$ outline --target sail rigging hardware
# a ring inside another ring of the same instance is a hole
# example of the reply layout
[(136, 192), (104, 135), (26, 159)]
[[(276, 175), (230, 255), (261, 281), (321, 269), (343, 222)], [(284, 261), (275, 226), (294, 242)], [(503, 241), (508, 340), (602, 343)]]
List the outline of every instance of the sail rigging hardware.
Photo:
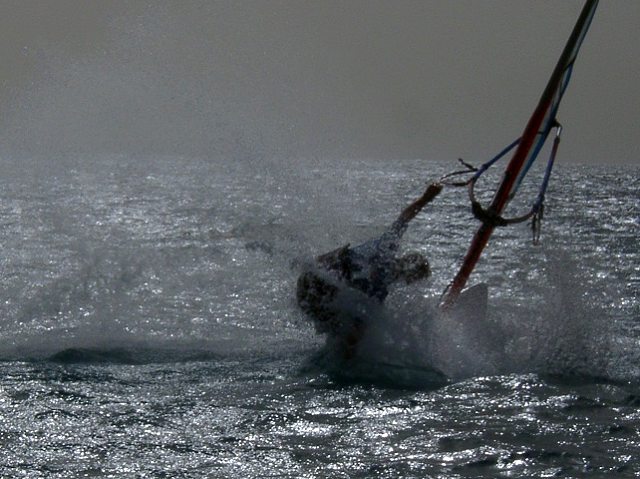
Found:
[(468, 182), (468, 190), (474, 216), (485, 225), (493, 227), (501, 227), (524, 222), (533, 217), (532, 228), (534, 231), (534, 244), (538, 244), (539, 240), (539, 227), (543, 216), (536, 218), (542, 209), (545, 195), (552, 169), (560, 142), (562, 130), (562, 125), (554, 119), (551, 128), (555, 128), (556, 132), (553, 146), (550, 155), (541, 186), (535, 201), (530, 210), (523, 215), (511, 218), (505, 218), (496, 213), (491, 207), (485, 209), (475, 197), (475, 184), (478, 178), (494, 163), (503, 156), (519, 142), (519, 139), (514, 142), (499, 153), (496, 157), (484, 164)]
[(533, 238), (533, 245), (539, 245), (540, 241), (541, 229), (541, 225), (544, 214), (544, 204), (541, 204), (537, 212), (533, 215), (531, 223), (531, 227)]
[[(457, 160), (467, 169), (454, 171), (441, 177), (439, 182), (447, 186), (462, 187), (466, 187), (472, 182), (474, 182), (495, 163), (506, 155), (510, 151), (519, 144), (521, 138), (518, 138), (502, 150), (490, 160), (486, 162), (479, 167), (475, 167), (461, 158)], [(452, 180), (453, 177), (474, 173), (472, 177), (465, 180), (459, 181)]]
[(458, 158), (458, 161), (466, 168), (462, 170), (457, 170), (450, 173), (444, 175), (440, 178), (438, 182), (446, 186), (451, 186), (458, 187), (467, 186), (470, 180), (470, 179), (459, 181), (453, 179), (457, 177), (477, 172), (478, 168), (472, 165), (461, 158)]

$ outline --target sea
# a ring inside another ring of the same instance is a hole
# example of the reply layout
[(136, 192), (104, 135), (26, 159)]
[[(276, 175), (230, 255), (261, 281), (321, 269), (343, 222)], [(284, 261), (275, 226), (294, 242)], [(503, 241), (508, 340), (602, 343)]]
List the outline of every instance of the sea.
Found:
[[(404, 207), (431, 182), (460, 167), (453, 161), (243, 157), (218, 159), (169, 156), (73, 155), (66, 157), (0, 158), (0, 274), (0, 478), (389, 478), (640, 477), (640, 166), (610, 166), (604, 158), (600, 166), (556, 165), (547, 194), (539, 244), (534, 244), (528, 223), (497, 229), (468, 284), (486, 284), (489, 294), (486, 310), (479, 304), (458, 315), (444, 314), (436, 305), (458, 268), (477, 226), (465, 188), (448, 187), (414, 219), (404, 237), (401, 250), (422, 252), (430, 261), (433, 277), (420, 283), (394, 285), (385, 305), (371, 312), (365, 336), (354, 358), (338, 356), (295, 304), (295, 285), (302, 266), (316, 255), (351, 242), (352, 246), (382, 233)], [(543, 172), (534, 169), (506, 214), (521, 215), (534, 201)], [(479, 180), (476, 189), (482, 202), (489, 201), (502, 167)]]

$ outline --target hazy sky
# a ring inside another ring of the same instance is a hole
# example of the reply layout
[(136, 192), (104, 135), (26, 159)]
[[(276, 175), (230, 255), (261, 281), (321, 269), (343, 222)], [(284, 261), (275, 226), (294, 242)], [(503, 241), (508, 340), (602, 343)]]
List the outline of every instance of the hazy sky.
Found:
[[(0, 156), (120, 154), (143, 155), (253, 156), (453, 159), (462, 156), (472, 161), (484, 160), (520, 134), (539, 97), (582, 8), (583, 0), (460, 0), (454, 1), (354, 0), (140, 1), (109, 0), (0, 0)], [(579, 56), (571, 83), (558, 113), (565, 128), (560, 156), (561, 162), (612, 163), (640, 163), (640, 0), (602, 0)]]

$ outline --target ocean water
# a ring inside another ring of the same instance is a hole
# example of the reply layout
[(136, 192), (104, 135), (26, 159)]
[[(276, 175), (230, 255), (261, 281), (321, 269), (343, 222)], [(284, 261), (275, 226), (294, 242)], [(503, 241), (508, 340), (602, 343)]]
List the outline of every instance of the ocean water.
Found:
[[(640, 475), (640, 169), (636, 166), (612, 168), (558, 165), (549, 188), (540, 246), (533, 246), (527, 224), (497, 230), (470, 283), (487, 283), (490, 295), (487, 316), (443, 317), (434, 305), (455, 272), (476, 227), (464, 189), (448, 189), (411, 223), (402, 248), (424, 252), (430, 260), (434, 276), (427, 282), (394, 288), (385, 307), (375, 312), (356, 360), (346, 365), (334, 358), (294, 302), (294, 287), (301, 263), (316, 254), (379, 234), (426, 184), (457, 165), (420, 160), (356, 161), (142, 158), (4, 159), (0, 187), (1, 257), (0, 354), (0, 477), (316, 478), (633, 477)], [(522, 210), (535, 193), (535, 184), (527, 184), (512, 208)], [(497, 172), (477, 185), (489, 193)], [(432, 367), (444, 372), (446, 380), (432, 375)]]

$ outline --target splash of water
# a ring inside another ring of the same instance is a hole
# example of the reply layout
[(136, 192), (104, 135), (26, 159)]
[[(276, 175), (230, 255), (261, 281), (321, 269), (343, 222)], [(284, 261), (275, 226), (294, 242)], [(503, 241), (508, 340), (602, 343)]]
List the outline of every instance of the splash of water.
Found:
[(575, 280), (581, 277), (581, 270), (567, 254), (550, 252), (548, 266), (535, 280), (525, 285), (531, 292), (528, 301), (513, 296), (490, 299), (486, 314), (478, 313), (481, 304), (471, 304), (467, 310), (444, 313), (437, 308), (438, 298), (421, 295), (410, 287), (400, 288), (391, 295), (386, 306), (369, 312), (367, 333), (360, 347), (357, 361), (344, 363), (337, 352), (329, 369), (338, 367), (348, 370), (339, 373), (376, 382), (390, 383), (395, 376), (397, 386), (428, 387), (442, 382), (442, 378), (425, 375), (425, 368), (433, 368), (452, 380), (459, 380), (467, 377), (517, 373), (551, 374), (566, 377), (586, 377), (628, 381), (640, 377), (638, 368), (633, 366), (633, 357), (626, 348), (620, 348), (620, 339), (626, 337), (607, 310), (599, 304), (596, 292), (585, 281)]

